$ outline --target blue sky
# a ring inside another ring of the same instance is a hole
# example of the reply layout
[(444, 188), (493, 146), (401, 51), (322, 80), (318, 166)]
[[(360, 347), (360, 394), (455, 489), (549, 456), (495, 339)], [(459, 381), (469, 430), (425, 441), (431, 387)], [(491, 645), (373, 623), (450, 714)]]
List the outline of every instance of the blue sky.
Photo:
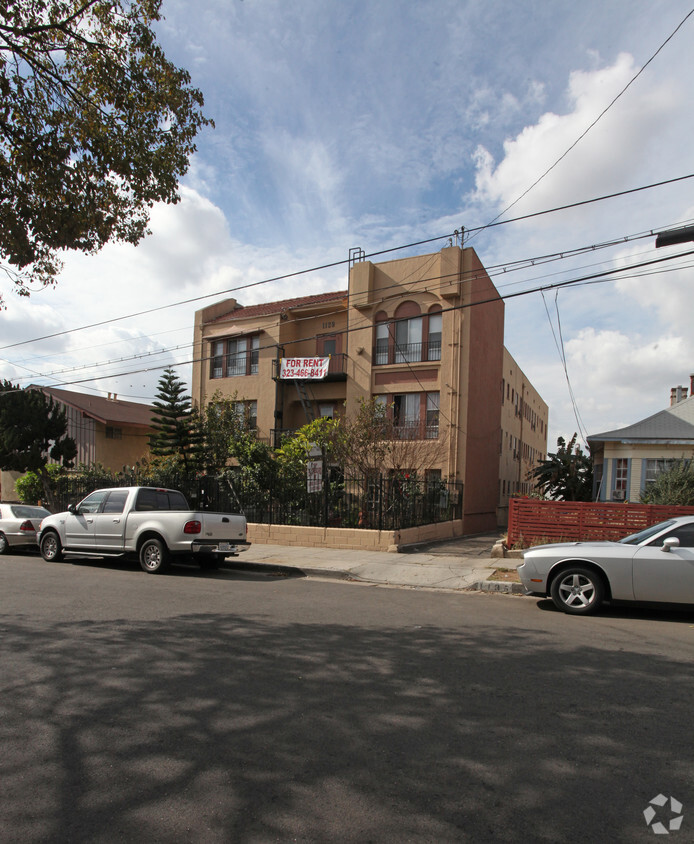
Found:
[[(164, 0), (158, 33), (169, 58), (189, 70), (217, 127), (204, 131), (181, 190), (181, 204), (153, 209), (150, 237), (139, 246), (111, 245), (94, 257), (69, 255), (58, 286), (21, 300), (0, 284), (8, 308), (0, 314), (0, 346), (66, 331), (61, 336), (0, 350), (0, 376), (26, 384), (32, 381), (151, 400), (163, 365), (174, 364), (188, 384), (194, 305), (180, 306), (78, 332), (73, 328), (347, 258), (351, 246), (370, 253), (488, 223), (520, 197), (575, 142), (631, 80), (629, 87), (558, 165), (504, 216), (515, 217), (694, 173), (691, 62), (693, 15), (637, 78), (633, 78), (690, 11), (689, 2), (488, 0), (484, 2), (365, 0)], [(690, 314), (694, 274), (683, 259), (669, 264), (669, 271), (509, 299), (506, 308), (506, 346), (550, 406), (550, 451), (559, 435), (568, 437), (578, 428), (562, 359), (563, 354), (584, 434), (596, 433), (631, 423), (667, 406), (671, 386), (688, 385), (694, 362)], [(493, 280), (504, 294), (664, 256), (651, 237), (632, 236), (688, 222), (694, 215), (694, 179), (628, 196), (488, 229), (470, 239), (486, 267), (507, 266)], [(346, 269), (341, 267), (237, 292), (244, 304), (346, 287)], [(612, 241), (615, 245), (571, 257), (567, 252)], [(556, 253), (567, 256), (547, 264), (529, 260)], [(444, 240), (412, 251), (435, 251)], [(529, 261), (523, 270), (509, 268), (516, 261)]]

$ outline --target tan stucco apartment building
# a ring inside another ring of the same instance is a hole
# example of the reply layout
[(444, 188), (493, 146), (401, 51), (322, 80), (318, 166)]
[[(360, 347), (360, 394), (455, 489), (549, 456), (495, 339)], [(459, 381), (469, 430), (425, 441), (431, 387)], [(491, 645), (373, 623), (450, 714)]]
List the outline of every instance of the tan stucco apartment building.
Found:
[[(464, 533), (492, 530), (504, 519), (504, 503), (513, 483), (525, 480), (525, 467), (546, 454), (547, 408), (504, 348), (504, 304), (474, 250), (451, 245), (436, 253), (377, 263), (356, 259), (350, 267), (348, 289), (245, 307), (232, 298), (197, 311), (195, 319), (192, 396), (203, 407), (216, 393), (235, 399), (257, 426), (259, 436), (277, 445), (281, 432), (298, 429), (312, 416), (353, 414), (362, 399), (376, 398), (388, 406), (403, 440), (416, 444), (409, 470), (464, 484)], [(329, 371), (323, 380), (299, 383), (279, 379), (280, 358), (330, 357)], [(514, 399), (505, 396), (510, 383)], [(507, 413), (510, 401), (515, 412)]]

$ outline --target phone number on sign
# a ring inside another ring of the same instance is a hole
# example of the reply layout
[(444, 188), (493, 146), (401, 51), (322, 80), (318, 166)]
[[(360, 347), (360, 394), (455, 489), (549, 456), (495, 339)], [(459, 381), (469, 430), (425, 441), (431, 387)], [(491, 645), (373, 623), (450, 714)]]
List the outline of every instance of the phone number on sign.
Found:
[(324, 369), (320, 368), (313, 368), (309, 369), (305, 368), (293, 368), (285, 367), (282, 371), (283, 378), (320, 378), (324, 377), (325, 373)]

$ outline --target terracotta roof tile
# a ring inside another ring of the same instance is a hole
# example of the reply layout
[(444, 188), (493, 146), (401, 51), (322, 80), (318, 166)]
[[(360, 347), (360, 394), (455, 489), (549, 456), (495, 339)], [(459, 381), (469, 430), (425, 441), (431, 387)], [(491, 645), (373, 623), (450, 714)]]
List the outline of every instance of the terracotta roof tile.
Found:
[(276, 301), (247, 306), (239, 305), (232, 310), (210, 321), (211, 323), (227, 321), (233, 319), (242, 319), (275, 314), (285, 310), (338, 301), (347, 297), (348, 291), (344, 290)]

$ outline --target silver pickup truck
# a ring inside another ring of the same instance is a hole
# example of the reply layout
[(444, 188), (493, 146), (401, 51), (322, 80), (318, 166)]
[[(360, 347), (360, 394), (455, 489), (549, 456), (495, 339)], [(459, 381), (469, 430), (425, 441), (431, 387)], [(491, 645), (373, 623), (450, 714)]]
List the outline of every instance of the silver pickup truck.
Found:
[(42, 557), (47, 561), (60, 561), (64, 555), (97, 556), (137, 555), (142, 569), (149, 573), (159, 573), (165, 570), (172, 557), (194, 557), (202, 567), (213, 568), (222, 559), (248, 548), (246, 519), (243, 515), (190, 510), (184, 495), (179, 491), (149, 487), (128, 487), (97, 490), (64, 512), (48, 516), (41, 521), (38, 541)]

